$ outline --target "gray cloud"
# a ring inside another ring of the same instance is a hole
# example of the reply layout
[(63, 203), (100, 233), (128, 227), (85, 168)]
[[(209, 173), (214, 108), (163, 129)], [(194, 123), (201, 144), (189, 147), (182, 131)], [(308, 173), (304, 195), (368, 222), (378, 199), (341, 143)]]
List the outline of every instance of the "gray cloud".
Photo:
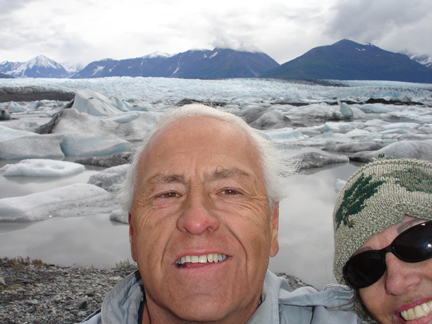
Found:
[(0, 8), (1, 8), (0, 12), (0, 16), (7, 16), (14, 12), (15, 11), (23, 8), (27, 5), (38, 0), (12, 0), (14, 1), (6, 0), (0, 0)]
[(384, 37), (396, 29), (404, 28), (418, 23), (424, 19), (431, 19), (430, 15), (432, 11), (432, 2), (429, 0), (371, 0), (367, 1), (363, 0), (342, 0), (333, 7), (334, 17), (328, 24), (324, 34), (338, 38), (347, 38), (364, 42), (374, 42)]

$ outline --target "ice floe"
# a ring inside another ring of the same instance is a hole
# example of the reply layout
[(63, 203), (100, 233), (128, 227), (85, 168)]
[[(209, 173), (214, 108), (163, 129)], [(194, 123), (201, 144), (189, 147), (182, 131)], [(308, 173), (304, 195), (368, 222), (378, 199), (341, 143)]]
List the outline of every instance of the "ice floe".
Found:
[[(341, 82), (339, 87), (271, 80), (246, 79), (242, 80), (191, 80), (152, 78), (107, 78), (87, 80), (15, 79), (7, 81), (7, 86), (17, 88), (31, 86), (46, 91), (76, 92), (74, 102), (63, 102), (44, 100), (30, 102), (12, 102), (0, 103), (0, 108), (13, 118), (0, 123), (0, 160), (45, 159), (73, 159), (82, 164), (97, 165), (110, 168), (91, 177), (88, 182), (96, 185), (109, 194), (117, 192), (136, 145), (152, 130), (166, 113), (185, 103), (201, 102), (240, 116), (260, 134), (283, 148), (310, 149), (315, 151), (297, 156), (301, 169), (320, 168), (327, 165), (352, 161), (367, 162), (381, 154), (388, 156), (422, 159), (432, 161), (432, 85), (394, 82), (361, 82), (351, 81)], [(110, 218), (126, 222), (128, 217), (121, 212), (113, 212)], [(0, 88), (6, 81), (0, 79)], [(46, 197), (39, 196), (41, 204)], [(22, 170), (22, 175), (31, 176)], [(15, 168), (22, 168), (17, 163)]]
[(111, 195), (106, 190), (94, 185), (79, 183), (74, 184), (54, 189), (18, 197), (0, 199), (0, 221), (31, 221), (42, 220), (56, 216), (61, 215), (63, 210), (70, 208), (76, 208), (94, 203), (111, 199)]
[(119, 190), (123, 180), (124, 180), (126, 173), (129, 168), (130, 164), (125, 164), (123, 165), (115, 166), (104, 170), (90, 177), (88, 183), (91, 184), (96, 185), (106, 190), (111, 192), (115, 192)]
[(67, 176), (79, 173), (85, 170), (84, 166), (80, 164), (71, 162), (46, 159), (25, 159), (27, 160), (22, 160), (18, 163), (14, 164), (8, 164), (0, 169), (0, 174), (2, 171), (4, 177), (20, 176), (39, 177), (52, 177)]

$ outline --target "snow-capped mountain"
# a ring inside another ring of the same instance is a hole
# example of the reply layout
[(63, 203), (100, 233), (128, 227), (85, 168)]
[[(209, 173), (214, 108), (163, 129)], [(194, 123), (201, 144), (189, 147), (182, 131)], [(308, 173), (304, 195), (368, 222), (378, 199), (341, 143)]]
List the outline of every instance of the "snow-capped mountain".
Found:
[(417, 54), (406, 51), (401, 53), (404, 54), (408, 56), (413, 60), (429, 68), (432, 68), (432, 56), (427, 54)]
[(43, 55), (40, 55), (26, 62), (9, 62), (7, 61), (0, 63), (0, 73), (2, 73), (16, 77), (44, 78), (65, 78), (71, 75), (62, 65), (54, 61)]
[(268, 70), (276, 67), (280, 65), (268, 55), (260, 51), (250, 52), (219, 48), (211, 50), (191, 50), (173, 55), (164, 54), (156, 52), (145, 56), (131, 59), (118, 60), (108, 59), (92, 62), (86, 66), (83, 70), (74, 75), (73, 78), (90, 78), (120, 76), (127, 76), (187, 78), (208, 79), (231, 78), (252, 78), (257, 77)]

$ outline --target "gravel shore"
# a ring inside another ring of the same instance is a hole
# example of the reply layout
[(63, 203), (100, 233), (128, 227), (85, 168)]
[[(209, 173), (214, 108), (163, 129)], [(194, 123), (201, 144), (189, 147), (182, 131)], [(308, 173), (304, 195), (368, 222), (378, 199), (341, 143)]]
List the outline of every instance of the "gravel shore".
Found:
[(81, 321), (99, 308), (105, 295), (121, 280), (136, 269), (136, 265), (126, 265), (116, 268), (103, 270), (91, 268), (67, 267), (61, 267), (53, 265), (49, 265), (37, 260), (18, 259), (0, 259), (0, 324), (18, 324), (76, 323)]
[[(104, 297), (113, 287), (125, 277), (137, 269), (136, 265), (122, 264), (115, 268), (102, 270), (93, 268), (73, 267), (62, 267), (44, 263), (39, 260), (32, 260), (20, 258), (2, 258), (0, 262), (0, 324), (35, 324), (56, 323), (61, 324), (78, 323), (100, 308)], [(283, 273), (276, 274), (285, 278), (289, 281), (292, 290), (307, 285), (299, 279)]]

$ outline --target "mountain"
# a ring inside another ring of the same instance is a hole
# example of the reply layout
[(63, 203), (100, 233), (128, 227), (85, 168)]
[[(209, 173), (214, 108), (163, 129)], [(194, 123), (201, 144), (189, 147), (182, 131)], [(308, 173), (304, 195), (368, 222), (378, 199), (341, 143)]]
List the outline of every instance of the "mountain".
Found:
[(425, 66), (432, 69), (432, 57), (431, 55), (423, 54), (415, 54), (408, 52), (402, 52), (402, 54), (404, 54), (408, 56), (412, 59)]
[(319, 47), (314, 48), (303, 55), (263, 74), (261, 77), (270, 78), (295, 79), (324, 79), (347, 80), (380, 80), (414, 82), (427, 83), (432, 83), (432, 71), (425, 66), (411, 59), (406, 55), (383, 50), (373, 45), (362, 45), (346, 39), (344, 39), (332, 45)]
[(13, 78), (15, 77), (6, 74), (0, 73), (0, 78)]
[(62, 65), (50, 59), (43, 55), (40, 55), (26, 62), (9, 62), (7, 61), (0, 63), (0, 72), (12, 76), (17, 77), (42, 78), (65, 78), (71, 75), (68, 73)]
[(231, 49), (216, 48), (212, 50), (191, 50), (171, 56), (158, 53), (132, 59), (119, 60), (107, 59), (90, 63), (82, 70), (72, 77), (75, 78), (89, 78), (119, 76), (127, 76), (189, 78), (208, 79), (233, 78), (252, 78), (257, 77), (267, 70), (277, 67), (279, 64), (266, 54), (258, 51), (256, 52), (236, 51)]
[(159, 77), (161, 73), (159, 66), (170, 57), (168, 54), (154, 53), (143, 57), (120, 60), (106, 59), (89, 63), (87, 66), (76, 74), (71, 77), (74, 78), (94, 78), (118, 76), (128, 76), (135, 77), (139, 76), (152, 77)]

